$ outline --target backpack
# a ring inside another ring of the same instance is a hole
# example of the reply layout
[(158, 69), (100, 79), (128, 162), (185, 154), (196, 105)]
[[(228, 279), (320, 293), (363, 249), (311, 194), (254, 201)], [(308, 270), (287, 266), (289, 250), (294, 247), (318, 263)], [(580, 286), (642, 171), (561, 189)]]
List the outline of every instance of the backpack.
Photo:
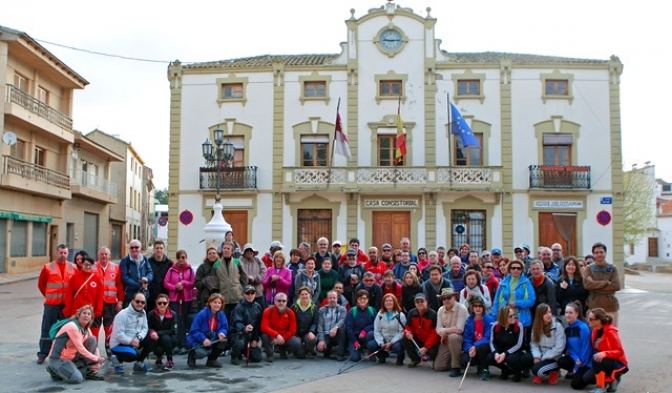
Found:
[[(404, 325), (401, 320), (399, 311), (395, 316), (401, 328), (402, 331), (404, 327)], [(382, 314), (378, 316), (379, 321), (382, 320), (383, 316)]]
[[(372, 306), (368, 306), (367, 308), (372, 317), (375, 317), (375, 311)], [(354, 307), (352, 310), (353, 316), (355, 318), (357, 317), (357, 313), (358, 307)]]
[(76, 319), (72, 318), (67, 318), (58, 321), (52, 325), (49, 331), (49, 338), (53, 340), (56, 336), (61, 327), (70, 322), (75, 322), (80, 329), (81, 331), (81, 327)]

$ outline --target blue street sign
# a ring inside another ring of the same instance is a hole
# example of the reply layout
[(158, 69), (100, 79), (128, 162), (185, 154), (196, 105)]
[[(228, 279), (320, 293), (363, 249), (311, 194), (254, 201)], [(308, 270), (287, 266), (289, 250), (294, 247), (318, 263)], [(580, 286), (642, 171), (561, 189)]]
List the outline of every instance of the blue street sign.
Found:
[(604, 205), (611, 205), (613, 201), (612, 198), (613, 197), (603, 197), (600, 199), (600, 203)]

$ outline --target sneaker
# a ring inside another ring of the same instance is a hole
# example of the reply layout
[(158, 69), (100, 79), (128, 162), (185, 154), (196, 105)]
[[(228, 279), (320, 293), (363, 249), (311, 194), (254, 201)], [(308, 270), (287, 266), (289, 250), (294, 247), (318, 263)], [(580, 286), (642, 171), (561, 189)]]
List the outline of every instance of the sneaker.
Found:
[(532, 379), (533, 384), (541, 384), (543, 379), (539, 376), (537, 376), (533, 377), (533, 381)]
[(43, 364), (45, 362), (46, 358), (46, 356), (38, 353), (37, 364)]
[(86, 380), (90, 380), (103, 381), (105, 380), (105, 378), (97, 373), (92, 371), (93, 370), (87, 370), (87, 371), (84, 377), (85, 377)]
[(286, 351), (282, 349), (280, 349), (280, 359), (288, 359), (288, 356)]
[(162, 360), (163, 358), (162, 356), (158, 356), (155, 362), (155, 365), (158, 366), (162, 366), (163, 364)]
[(345, 356), (341, 355), (338, 355), (337, 360), (339, 362), (345, 361), (346, 360)]
[(460, 377), (462, 374), (459, 368), (452, 368), (449, 374), (450, 377)]
[(111, 355), (108, 359), (112, 366), (117, 366), (121, 364), (118, 360), (117, 356), (115, 355)]
[(507, 380), (509, 376), (509, 373), (504, 371), (502, 371), (502, 372), (498, 378), (500, 380)]
[(147, 372), (152, 370), (150, 366), (149, 366), (143, 362), (135, 362), (134, 367), (133, 365), (133, 370), (137, 372)]
[(521, 377), (527, 379), (531, 377), (531, 373), (529, 369), (522, 370)]
[(61, 381), (64, 379), (58, 375), (52, 368), (51, 366), (47, 366), (46, 369), (50, 375), (51, 379), (54, 381)]
[(521, 373), (517, 373), (513, 375), (512, 380), (514, 382), (520, 382), (522, 378), (522, 374)]
[(608, 385), (607, 392), (611, 393), (616, 392), (617, 392), (617, 389), (620, 382), (620, 377), (618, 377), (618, 378), (614, 380)]
[(174, 362), (171, 360), (167, 360), (165, 367), (164, 365), (164, 370), (167, 371), (172, 371), (174, 367)]
[(237, 358), (232, 358), (231, 360), (231, 364), (235, 365), (239, 365), (241, 364), (241, 360)]
[(378, 358), (377, 360), (377, 364), (385, 364), (386, 360), (385, 358)]
[(480, 373), (481, 380), (485, 381), (490, 379), (490, 374), (489, 370), (482, 370), (481, 375)]
[(412, 360), (410, 364), (409, 363), (408, 368), (413, 368), (417, 367), (420, 362), (420, 360)]
[(120, 364), (115, 366), (114, 367), (114, 372), (118, 374), (124, 374), (124, 366)]
[(310, 360), (315, 358), (315, 356), (313, 352), (310, 351), (306, 353), (306, 358)]
[(599, 387), (595, 387), (595, 388), (589, 391), (589, 393), (605, 393), (608, 391), (604, 388)]
[(550, 372), (548, 382), (548, 384), (553, 385), (557, 384), (559, 379), (559, 372), (557, 371), (552, 371), (554, 372)]
[(273, 363), (274, 362), (273, 355), (267, 355), (265, 361), (269, 363)]
[(574, 377), (574, 373), (572, 372), (567, 372), (565, 375), (565, 379), (572, 379)]
[(397, 357), (396, 363), (395, 361), (396, 366), (403, 366), (404, 360), (405, 359), (401, 358)]
[(206, 367), (215, 368), (222, 368), (222, 364), (219, 362), (215, 360), (208, 360), (206, 363)]
[(196, 360), (193, 351), (189, 351), (188, 354), (187, 364), (189, 368), (195, 368), (196, 366)]

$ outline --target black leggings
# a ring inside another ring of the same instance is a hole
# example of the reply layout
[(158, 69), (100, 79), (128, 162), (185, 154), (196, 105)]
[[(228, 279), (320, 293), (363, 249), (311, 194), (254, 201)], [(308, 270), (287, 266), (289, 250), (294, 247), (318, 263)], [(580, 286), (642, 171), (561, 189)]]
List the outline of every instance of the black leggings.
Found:
[(497, 363), (495, 360), (495, 352), (490, 352), (487, 356), (487, 363), (491, 365), (501, 369), (503, 374), (516, 374), (521, 372), (523, 368), (522, 359), (524, 353), (521, 351), (515, 353), (507, 355), (503, 363)]
[(628, 372), (629, 370), (624, 364), (619, 361), (615, 359), (608, 358), (604, 358), (601, 362), (597, 362), (593, 360), (592, 365), (592, 369), (585, 373), (583, 377), (583, 381), (587, 384), (595, 384), (596, 380), (595, 375), (603, 371), (609, 378), (614, 372), (614, 370), (621, 370), (617, 372), (615, 377), (617, 378), (624, 374)]
[[(489, 343), (484, 343), (476, 346), (476, 356), (471, 359), (471, 366), (478, 366), (478, 370), (487, 369), (488, 365), (487, 358), (490, 352), (490, 348)], [(469, 355), (468, 351), (466, 352), (462, 352), (461, 363), (461, 367), (465, 369), (469, 359)]]
[[(571, 356), (565, 354), (558, 360), (558, 364), (560, 368), (574, 373), (574, 376), (572, 377), (571, 384), (572, 389), (577, 390), (581, 390), (590, 384), (584, 381), (584, 375), (589, 372), (592, 373), (592, 370), (586, 366), (582, 366), (577, 369), (577, 371), (574, 371), (575, 362)], [(593, 378), (594, 380), (594, 373)]]

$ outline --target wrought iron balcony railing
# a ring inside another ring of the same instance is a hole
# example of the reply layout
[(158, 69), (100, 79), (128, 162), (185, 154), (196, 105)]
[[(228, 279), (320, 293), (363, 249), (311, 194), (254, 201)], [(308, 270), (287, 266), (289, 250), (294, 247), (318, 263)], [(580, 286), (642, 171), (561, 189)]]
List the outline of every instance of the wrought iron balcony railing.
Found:
[[(244, 166), (242, 167), (226, 167), (220, 168), (219, 179), (219, 188), (223, 190), (228, 189), (257, 189), (257, 166)], [(199, 188), (206, 190), (217, 190), (217, 167), (200, 167), (200, 179)]]
[(589, 166), (559, 166), (531, 165), (529, 167), (530, 179), (530, 188), (553, 189), (591, 189), (591, 171)]
[(11, 84), (7, 84), (6, 102), (10, 103), (14, 103), (41, 117), (62, 128), (70, 131), (72, 130), (73, 120), (69, 117), (35, 98), (17, 88)]

